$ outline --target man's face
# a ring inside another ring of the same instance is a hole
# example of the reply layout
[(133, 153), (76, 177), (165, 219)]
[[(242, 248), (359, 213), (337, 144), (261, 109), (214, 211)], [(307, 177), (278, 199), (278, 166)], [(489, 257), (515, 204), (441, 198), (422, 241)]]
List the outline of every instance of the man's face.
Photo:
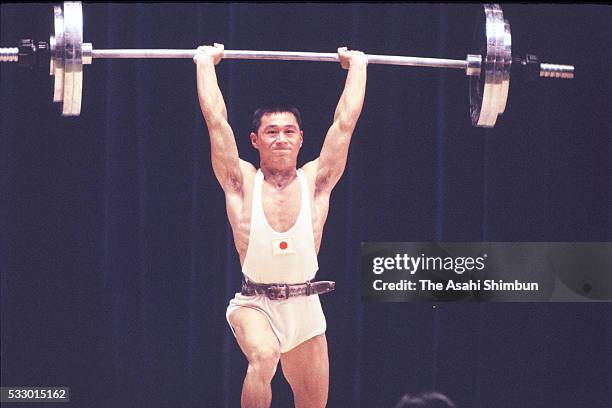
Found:
[(263, 115), (261, 119), (261, 124), (258, 130), (257, 134), (251, 132), (251, 140), (253, 147), (259, 151), (261, 162), (272, 162), (294, 166), (303, 140), (303, 133), (300, 129), (295, 116), (290, 112), (282, 112), (280, 113), (271, 113)]

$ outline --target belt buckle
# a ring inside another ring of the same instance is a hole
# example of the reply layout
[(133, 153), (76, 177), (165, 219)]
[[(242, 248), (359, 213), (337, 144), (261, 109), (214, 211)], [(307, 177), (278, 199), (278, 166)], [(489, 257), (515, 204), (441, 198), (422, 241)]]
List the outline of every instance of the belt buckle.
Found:
[[(266, 292), (267, 297), (272, 300), (287, 299), (289, 298), (289, 285), (271, 285), (267, 287)], [(282, 293), (284, 289), (285, 293)]]
[(266, 295), (269, 299), (273, 300), (277, 300), (280, 298), (279, 293), (281, 288), (277, 285), (271, 285), (266, 288)]

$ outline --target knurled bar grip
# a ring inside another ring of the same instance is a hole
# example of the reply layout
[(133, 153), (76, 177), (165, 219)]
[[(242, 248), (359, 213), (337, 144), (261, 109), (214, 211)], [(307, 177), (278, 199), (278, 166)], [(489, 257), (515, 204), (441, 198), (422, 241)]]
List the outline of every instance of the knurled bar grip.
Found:
[[(298, 52), (280, 51), (224, 50), (223, 59), (250, 59), (308, 61), (317, 61), (338, 62), (340, 57), (335, 53)], [(92, 51), (92, 58), (193, 58), (196, 54), (198, 50), (186, 49), (111, 49), (97, 50)], [(376, 64), (398, 65), (422, 67), (449, 68), (466, 70), (467, 65), (467, 60), (462, 60), (416, 57), (376, 55), (366, 54), (369, 63)]]

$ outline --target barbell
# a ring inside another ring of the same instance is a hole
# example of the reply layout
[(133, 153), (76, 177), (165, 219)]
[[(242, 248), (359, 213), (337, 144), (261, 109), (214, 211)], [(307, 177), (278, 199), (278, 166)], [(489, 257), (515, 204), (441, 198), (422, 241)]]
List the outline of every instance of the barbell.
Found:
[[(474, 53), (468, 54), (465, 60), (365, 54), (369, 63), (422, 67), (462, 69), (469, 78), (469, 97), (471, 121), (474, 126), (489, 128), (494, 126), (499, 115), (504, 112), (507, 101), (511, 74), (530, 79), (545, 78), (570, 79), (574, 77), (574, 65), (540, 63), (538, 56), (526, 54), (522, 57), (513, 57), (511, 50), (511, 34), (509, 21), (505, 20), (500, 6), (495, 4), (485, 4), (476, 27), (472, 47)], [(17, 62), (23, 66), (48, 65), (54, 80), (53, 101), (62, 104), (62, 116), (78, 116), (81, 111), (83, 75), (83, 65), (91, 64), (95, 58), (193, 58), (197, 51), (193, 49), (94, 49), (91, 43), (83, 43), (83, 18), (81, 2), (64, 2), (62, 6), (54, 6), (54, 24), (49, 43), (27, 39), (20, 40), (18, 47), (0, 48), (0, 62)], [(317, 61), (338, 62), (338, 55), (334, 53), (234, 50), (225, 50), (223, 59), (252, 59)]]

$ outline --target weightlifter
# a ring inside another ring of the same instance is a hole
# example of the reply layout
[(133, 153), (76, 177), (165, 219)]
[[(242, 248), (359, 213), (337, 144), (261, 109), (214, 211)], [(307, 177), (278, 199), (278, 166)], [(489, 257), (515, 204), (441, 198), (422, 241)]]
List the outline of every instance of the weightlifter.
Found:
[(338, 55), (342, 68), (349, 70), (344, 88), (318, 158), (296, 170), (297, 157), (303, 142), (300, 112), (291, 106), (268, 107), (255, 110), (250, 144), (259, 152), (259, 169), (239, 157), (234, 135), (228, 121), (225, 103), (217, 82), (215, 67), (223, 58), (224, 48), (221, 44), (199, 47), (195, 57), (199, 103), (209, 131), (213, 171), (225, 194), (227, 213), (243, 272), (242, 288), (229, 303), (226, 314), (228, 322), (248, 363), (241, 396), (241, 406), (246, 407), (269, 407), (272, 399), (271, 382), (280, 359), (283, 372), (292, 389), (296, 407), (325, 407), (328, 397), (329, 369), (325, 319), (318, 296), (333, 289), (333, 282), (317, 282), (313, 280), (318, 269), (317, 257), (328, 212), (330, 195), (345, 168), (351, 137), (362, 109), (365, 94), (367, 71), (367, 57), (361, 52), (338, 48)]

